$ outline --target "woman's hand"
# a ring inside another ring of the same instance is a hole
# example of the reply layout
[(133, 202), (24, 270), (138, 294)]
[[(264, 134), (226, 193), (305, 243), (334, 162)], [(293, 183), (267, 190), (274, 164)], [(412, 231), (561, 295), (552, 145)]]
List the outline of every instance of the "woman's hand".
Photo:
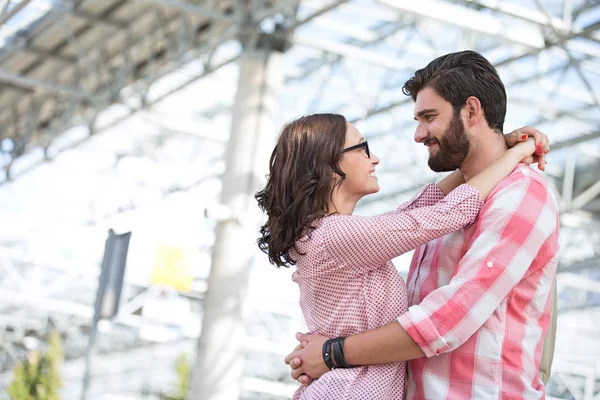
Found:
[(294, 351), (285, 357), (285, 363), (289, 365), (292, 369), (291, 374), (292, 378), (305, 385), (310, 384), (313, 380), (318, 378), (329, 370), (325, 364), (323, 359), (322, 352), (323, 345), (328, 338), (317, 334), (313, 335), (297, 333), (296, 337), (301, 343)]
[(529, 164), (539, 162), (539, 158), (535, 159), (537, 155), (537, 148), (535, 142), (533, 138), (529, 138), (525, 141), (517, 144), (509, 150), (509, 152), (515, 153), (520, 162)]
[(529, 158), (521, 160), (521, 161), (529, 164), (538, 162), (538, 169), (545, 171), (545, 166), (547, 163), (545, 156), (550, 150), (548, 137), (536, 129), (531, 127), (526, 126), (504, 135), (505, 140), (508, 147), (511, 148), (517, 145), (517, 144), (525, 142), (530, 137), (534, 139), (535, 143), (534, 151), (532, 151)]

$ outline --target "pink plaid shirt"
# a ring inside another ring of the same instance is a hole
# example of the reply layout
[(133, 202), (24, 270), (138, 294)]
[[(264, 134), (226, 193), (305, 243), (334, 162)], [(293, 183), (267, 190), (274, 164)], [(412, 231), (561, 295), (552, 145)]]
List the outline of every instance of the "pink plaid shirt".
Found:
[[(300, 287), (300, 304), (309, 330), (328, 337), (347, 336), (382, 326), (393, 321), (408, 310), (405, 284), (390, 260), (429, 241), (473, 223), (483, 203), (479, 192), (469, 185), (462, 185), (444, 199), (438, 186), (428, 185), (415, 195), (413, 199), (391, 212), (372, 217), (333, 215), (320, 219), (312, 233), (297, 242), (297, 247), (301, 254), (293, 254), (298, 266), (292, 278)], [(294, 399), (329, 400), (353, 399), (376, 400), (403, 399), (407, 365), (403, 362), (336, 370), (327, 373), (307, 387), (301, 386), (294, 395)]]
[(410, 362), (407, 389), (407, 399), (455, 400), (482, 399), (544, 399), (544, 386), (538, 375), (544, 336), (549, 326), (550, 295), (557, 266), (559, 223), (557, 205), (545, 180), (529, 166), (521, 164), (489, 196), (475, 224), (431, 242), (415, 251), (408, 278), (409, 311), (397, 319), (427, 356)]

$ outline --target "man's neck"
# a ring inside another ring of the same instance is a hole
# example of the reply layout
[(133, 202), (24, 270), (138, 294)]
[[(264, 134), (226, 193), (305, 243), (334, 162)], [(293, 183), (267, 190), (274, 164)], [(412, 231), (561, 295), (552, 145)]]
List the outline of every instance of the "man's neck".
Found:
[(459, 169), (464, 175), (467, 181), (488, 167), (500, 157), (507, 149), (506, 143), (503, 135), (492, 131), (489, 131), (484, 134), (478, 135), (478, 139), (471, 142), (472, 146), (468, 156)]

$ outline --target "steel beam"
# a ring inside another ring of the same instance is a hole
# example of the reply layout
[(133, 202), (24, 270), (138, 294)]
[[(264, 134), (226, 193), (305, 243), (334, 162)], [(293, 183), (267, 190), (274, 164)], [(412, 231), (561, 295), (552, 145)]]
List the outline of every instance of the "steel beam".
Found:
[(580, 275), (569, 272), (562, 272), (557, 274), (557, 282), (560, 287), (566, 286), (593, 293), (600, 294), (600, 282), (586, 278)]
[(467, 4), (471, 4), (491, 10), (513, 17), (542, 26), (550, 26), (560, 30), (565, 30), (569, 28), (569, 25), (564, 21), (566, 20), (553, 16), (549, 16), (544, 13), (537, 10), (514, 3), (504, 2), (496, 0), (461, 0), (462, 3)]
[(540, 49), (545, 47), (544, 38), (538, 28), (530, 26), (517, 29), (512, 26), (508, 26), (492, 15), (485, 14), (452, 3), (435, 0), (421, 0), (417, 2), (413, 2), (400, 0), (379, 0), (379, 2), (387, 5), (399, 10), (421, 17), (437, 20), (441, 22), (456, 26), (460, 28), (495, 37), (504, 41), (525, 46), (529, 48)]
[(65, 95), (81, 100), (86, 100), (94, 102), (94, 98), (92, 95), (84, 93), (77, 89), (71, 87), (58, 85), (54, 83), (44, 81), (21, 75), (15, 74), (0, 70), (0, 81), (8, 83), (28, 89), (43, 91), (56, 94)]
[(305, 46), (321, 50), (330, 53), (354, 59), (363, 61), (367, 63), (381, 66), (393, 70), (399, 71), (407, 69), (410, 67), (409, 63), (405, 60), (396, 57), (355, 46), (347, 44), (339, 43), (321, 38), (315, 38), (305, 35), (297, 34), (292, 37), (291, 42), (297, 45)]
[(545, 46), (546, 47), (525, 51), (515, 56), (512, 56), (496, 63), (495, 62), (495, 67), (497, 68), (514, 62), (527, 57), (539, 54), (539, 53), (552, 47), (557, 46), (561, 44), (569, 41), (573, 39), (583, 37), (587, 37), (600, 28), (600, 20), (587, 26), (582, 30), (577, 32), (573, 32), (562, 36), (553, 40), (547, 40)]
[(572, 200), (571, 207), (574, 209), (579, 209), (583, 207), (599, 195), (600, 195), (600, 179), (590, 187), (583, 192), (578, 195), (577, 197)]
[(575, 176), (577, 155), (577, 151), (574, 149), (570, 149), (567, 154), (565, 162), (562, 192), (562, 206), (565, 210), (571, 208), (572, 202), (573, 191), (573, 187)]
[[(31, 0), (21, 0), (16, 6), (9, 11), (0, 15), (0, 27), (2, 26), (11, 19), (13, 18), (31, 2)], [(8, 6), (10, 2), (6, 1), (6, 6)]]
[(562, 264), (559, 265), (558, 272), (572, 272), (579, 271), (587, 269), (596, 268), (600, 268), (600, 257), (596, 257), (585, 260), (574, 262), (566, 265)]
[(207, 7), (197, 3), (191, 3), (187, 1), (159, 0), (134, 0), (143, 3), (170, 8), (189, 13), (210, 18), (214, 20), (232, 23), (242, 23), (243, 19), (234, 14), (227, 14), (210, 7)]

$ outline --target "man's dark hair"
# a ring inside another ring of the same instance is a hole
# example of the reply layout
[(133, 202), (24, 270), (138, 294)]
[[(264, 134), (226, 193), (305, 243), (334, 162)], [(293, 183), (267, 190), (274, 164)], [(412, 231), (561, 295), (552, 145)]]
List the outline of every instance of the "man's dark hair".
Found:
[(404, 94), (409, 95), (416, 101), (418, 91), (430, 86), (439, 95), (452, 104), (455, 115), (459, 112), (466, 103), (467, 98), (471, 96), (477, 97), (481, 104), (488, 126), (497, 132), (502, 133), (506, 110), (507, 99), (505, 88), (496, 70), (487, 59), (477, 52), (471, 51), (461, 51), (440, 56), (431, 62), (424, 68), (416, 71), (414, 76), (407, 81), (402, 89)]

